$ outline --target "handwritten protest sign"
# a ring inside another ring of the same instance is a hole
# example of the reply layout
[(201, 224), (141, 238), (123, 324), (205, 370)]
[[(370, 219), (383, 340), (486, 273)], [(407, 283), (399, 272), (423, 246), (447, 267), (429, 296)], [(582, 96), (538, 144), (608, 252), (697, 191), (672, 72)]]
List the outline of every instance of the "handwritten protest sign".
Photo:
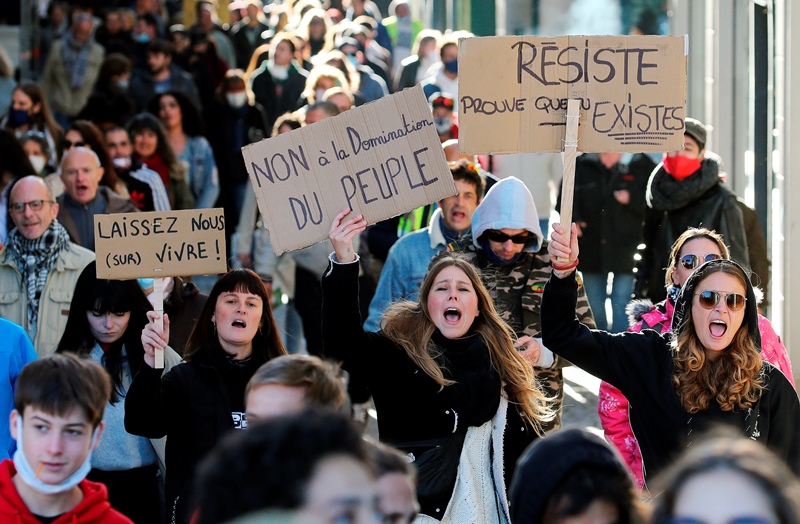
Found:
[(129, 279), (138, 278), (214, 274), (226, 271), (225, 222), (222, 209), (199, 209), (191, 210), (95, 215), (95, 239), (97, 259), (97, 277), (104, 279)]
[(368, 224), (380, 221), (452, 195), (457, 192), (440, 144), (431, 113), (421, 85), (300, 129), (247, 146), (241, 151), (276, 254), (305, 247), (326, 239), (333, 216), (348, 207), (366, 218)]
[(459, 148), (469, 153), (559, 152), (563, 150), (568, 99), (580, 99), (580, 127), (579, 150), (589, 152), (657, 152), (683, 149), (683, 121), (686, 115), (686, 95), (687, 41), (685, 37), (645, 36), (565, 36), (553, 38), (528, 36), (464, 38), (459, 45)]

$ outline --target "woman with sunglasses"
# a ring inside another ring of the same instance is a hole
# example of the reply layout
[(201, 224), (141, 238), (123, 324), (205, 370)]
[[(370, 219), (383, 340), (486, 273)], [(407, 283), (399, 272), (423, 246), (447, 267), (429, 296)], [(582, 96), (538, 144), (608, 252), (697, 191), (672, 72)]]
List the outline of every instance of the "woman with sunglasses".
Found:
[[(703, 263), (712, 260), (729, 257), (729, 251), (720, 234), (704, 228), (689, 228), (673, 243), (666, 275), (667, 298), (655, 305), (646, 300), (632, 302), (627, 309), (635, 323), (628, 330), (634, 332), (640, 332), (645, 329), (651, 329), (663, 334), (671, 332), (675, 301), (682, 286), (693, 270)], [(639, 487), (643, 485), (642, 462), (640, 449), (630, 425), (628, 406), (628, 401), (618, 389), (606, 382), (602, 382), (598, 398), (598, 413), (607, 439), (617, 447), (638, 483)], [(761, 337), (761, 358), (778, 367), (794, 386), (794, 381), (788, 352), (766, 317), (758, 315), (758, 324)]]
[(720, 424), (731, 425), (748, 438), (760, 441), (775, 452), (797, 475), (800, 470), (800, 402), (791, 384), (777, 368), (762, 360), (756, 296), (747, 272), (734, 261), (720, 258), (703, 263), (687, 278), (675, 300), (671, 333), (664, 335), (653, 330), (612, 335), (606, 332), (590, 330), (578, 322), (574, 314), (577, 285), (575, 270), (578, 265), (577, 226), (573, 224), (569, 242), (565, 238), (561, 224), (555, 224), (548, 252), (554, 260), (553, 274), (545, 287), (542, 303), (543, 342), (549, 349), (590, 373), (620, 389), (630, 403), (630, 422), (641, 449), (645, 481), (676, 459), (676, 455), (708, 428)]

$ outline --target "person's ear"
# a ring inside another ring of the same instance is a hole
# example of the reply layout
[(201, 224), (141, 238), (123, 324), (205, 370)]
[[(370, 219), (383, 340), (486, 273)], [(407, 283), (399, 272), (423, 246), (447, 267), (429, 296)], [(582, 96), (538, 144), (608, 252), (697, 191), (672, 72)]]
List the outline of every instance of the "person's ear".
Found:
[(705, 156), (706, 150), (705, 148), (701, 150), (698, 156), (698, 160), (703, 161)]
[(10, 414), (10, 425), (9, 427), (11, 436), (15, 441), (19, 440), (17, 433), (17, 419), (21, 416), (17, 410), (13, 409)]
[(96, 437), (93, 437), (94, 441), (92, 446), (92, 450), (96, 450), (98, 446), (102, 437), (102, 436), (104, 429), (104, 422), (101, 420), (98, 425), (95, 431), (97, 432), (97, 433)]

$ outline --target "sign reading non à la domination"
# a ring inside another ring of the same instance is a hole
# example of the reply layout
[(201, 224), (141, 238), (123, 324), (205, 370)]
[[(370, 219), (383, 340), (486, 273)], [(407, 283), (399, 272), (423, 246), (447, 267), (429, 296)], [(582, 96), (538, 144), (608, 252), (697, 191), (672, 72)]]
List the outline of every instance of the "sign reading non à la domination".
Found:
[(374, 223), (456, 194), (456, 189), (441, 147), (430, 110), (420, 85), (303, 128), (244, 147), (241, 152), (275, 253), (299, 249), (326, 240), (333, 217), (346, 208), (364, 216), (368, 223)]
[(94, 226), (95, 233), (97, 277), (103, 279), (123, 279), (214, 274), (226, 272), (225, 220), (222, 208), (96, 215)]
[(680, 150), (683, 146), (683, 122), (686, 115), (686, 82), (688, 37), (646, 36), (563, 36), (554, 38), (529, 36), (464, 38), (459, 45), (459, 146), (462, 151), (472, 153), (563, 152), (568, 99), (580, 99), (579, 150), (589, 152), (652, 152)]

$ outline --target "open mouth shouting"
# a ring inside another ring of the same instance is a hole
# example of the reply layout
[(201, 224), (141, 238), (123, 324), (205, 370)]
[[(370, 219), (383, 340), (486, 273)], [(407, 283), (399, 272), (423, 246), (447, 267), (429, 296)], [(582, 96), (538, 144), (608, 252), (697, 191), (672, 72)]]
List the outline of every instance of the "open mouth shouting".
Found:
[(728, 329), (727, 323), (722, 320), (713, 320), (709, 326), (709, 331), (712, 338), (719, 339), (723, 338)]
[(445, 310), (444, 315), (445, 321), (450, 324), (457, 324), (461, 320), (462, 314), (458, 309), (454, 307), (450, 307)]

